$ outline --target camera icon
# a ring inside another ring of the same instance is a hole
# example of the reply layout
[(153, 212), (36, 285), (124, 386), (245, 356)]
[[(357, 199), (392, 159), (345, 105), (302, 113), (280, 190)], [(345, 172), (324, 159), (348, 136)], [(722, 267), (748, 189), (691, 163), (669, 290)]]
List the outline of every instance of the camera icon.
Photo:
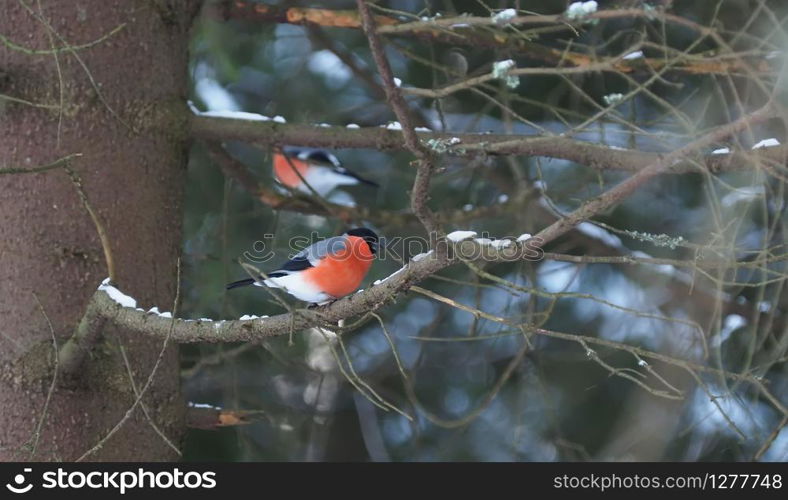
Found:
[[(18, 494), (22, 493), (26, 493), (33, 488), (33, 484), (28, 484), (25, 486), (23, 486), (26, 481), (25, 475), (20, 473), (15, 475), (13, 481), (14, 485), (10, 483), (6, 484), (6, 488), (10, 491)], [(31, 473), (33, 468), (24, 468), (23, 471), (25, 473)]]

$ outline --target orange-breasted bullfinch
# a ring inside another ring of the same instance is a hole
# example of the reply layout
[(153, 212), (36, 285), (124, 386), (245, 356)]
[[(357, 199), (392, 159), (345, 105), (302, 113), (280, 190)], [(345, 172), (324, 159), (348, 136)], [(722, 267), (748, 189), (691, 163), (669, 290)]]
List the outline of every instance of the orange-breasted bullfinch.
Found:
[(287, 146), (273, 153), (273, 169), (276, 179), (285, 186), (309, 194), (313, 193), (306, 184), (321, 196), (325, 196), (338, 186), (362, 184), (378, 187), (377, 183), (363, 178), (357, 174), (343, 167), (340, 161), (332, 154), (320, 149), (303, 148)]
[(313, 244), (301, 251), (279, 268), (270, 272), (256, 280), (251, 278), (237, 281), (227, 285), (227, 289), (248, 285), (265, 286), (283, 289), (300, 300), (315, 304), (330, 302), (356, 291), (370, 268), (378, 248), (378, 236), (372, 230), (365, 228), (357, 228), (348, 231), (342, 235), (333, 237)]

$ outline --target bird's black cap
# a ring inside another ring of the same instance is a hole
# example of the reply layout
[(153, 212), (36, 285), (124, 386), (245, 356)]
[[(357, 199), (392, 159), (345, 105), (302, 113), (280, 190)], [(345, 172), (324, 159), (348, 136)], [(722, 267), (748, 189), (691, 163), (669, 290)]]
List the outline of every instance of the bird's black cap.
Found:
[(374, 254), (377, 252), (378, 242), (378, 238), (377, 234), (373, 231), (367, 228), (362, 227), (360, 228), (355, 228), (347, 231), (346, 234), (350, 236), (360, 237), (368, 244), (372, 253)]

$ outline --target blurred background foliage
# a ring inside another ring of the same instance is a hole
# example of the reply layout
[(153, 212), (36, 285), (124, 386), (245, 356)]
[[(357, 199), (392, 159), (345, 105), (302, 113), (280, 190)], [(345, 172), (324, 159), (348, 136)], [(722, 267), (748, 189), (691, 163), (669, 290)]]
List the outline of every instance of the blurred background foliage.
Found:
[[(703, 373), (699, 382), (678, 367), (658, 363), (652, 368), (684, 392), (681, 400), (663, 399), (606, 370), (596, 359), (659, 387), (631, 353), (596, 345), (591, 353), (576, 342), (522, 334), (410, 291), (342, 339), (342, 345), (328, 344), (314, 330), (252, 345), (203, 345), (182, 347), (184, 390), (189, 402), (265, 412), (251, 425), (188, 433), (184, 458), (188, 460), (658, 460), (750, 460), (771, 439), (760, 460), (787, 460), (788, 432), (779, 430), (782, 414), (750, 384)], [(647, 255), (687, 261), (724, 256), (732, 261), (729, 269), (710, 271), (717, 283), (690, 267), (577, 263), (549, 260), (490, 265), (485, 270), (536, 293), (519, 291), (482, 278), (463, 265), (455, 265), (420, 286), (494, 315), (532, 322), (552, 330), (624, 343), (718, 368), (763, 377), (772, 393), (787, 401), (784, 264), (768, 264), (775, 276), (757, 268), (735, 269), (736, 262), (753, 258), (766, 248), (782, 255), (783, 182), (758, 168), (714, 175), (699, 173), (659, 176), (617, 207), (595, 219), (608, 226), (587, 225), (547, 247), (548, 251), (577, 255)], [(657, 152), (671, 151), (711, 127), (724, 123), (764, 103), (753, 79), (740, 75), (639, 72), (523, 76), (514, 90), (497, 80), (441, 99), (408, 98), (421, 123), (436, 131), (558, 134), (615, 147)], [(286, 118), (288, 123), (381, 126), (395, 119), (379, 89), (352, 72), (332, 50), (346, 54), (376, 83), (377, 74), (362, 30), (216, 19), (206, 15), (195, 24), (192, 43), (192, 102), (200, 110), (239, 110)], [(184, 317), (232, 318), (285, 312), (262, 289), (223, 290), (226, 283), (246, 276), (236, 259), (273, 251), (277, 257), (261, 267), (274, 266), (291, 255), (290, 238), (301, 235), (333, 236), (347, 228), (339, 220), (272, 209), (259, 202), (212, 163), (202, 144), (192, 147), (188, 178), (184, 249)], [(447, 223), (447, 230), (469, 229), (498, 238), (536, 232), (550, 222), (543, 214), (569, 211), (630, 175), (556, 159), (520, 156), (463, 158), (444, 156), (433, 180), (431, 206), (436, 212), (507, 204), (490, 216)], [(640, 17), (623, 17), (583, 25), (581, 30), (512, 28), (510, 32), (548, 47), (610, 57), (638, 49), (650, 57), (667, 57), (689, 48), (694, 56), (714, 57), (715, 44), (689, 28)], [(715, 27), (735, 50), (763, 56), (784, 50), (786, 9), (782, 2), (742, 0), (652, 2), (599, 0), (599, 9), (651, 8)], [(519, 67), (552, 67), (520, 50), (440, 43), (408, 36), (387, 38), (387, 55), (403, 87), (433, 88), (490, 71), (493, 62), (513, 58)], [(415, 172), (406, 153), (384, 153), (371, 149), (333, 151), (347, 166), (382, 185), (377, 191), (359, 185), (343, 189), (358, 204), (399, 212), (407, 209)], [(375, 5), (417, 17), (485, 15), (513, 6), (525, 13), (561, 14), (567, 1), (390, 0)], [(269, 152), (230, 142), (225, 148), (273, 187)], [(354, 373), (396, 409), (378, 407), (343, 374), (336, 360), (344, 347)], [(736, 138), (729, 146), (747, 148), (764, 137), (784, 138), (782, 125), (770, 122)], [(424, 235), (419, 224), (369, 225), (385, 237)], [(365, 286), (398, 270), (402, 263), (391, 259), (376, 262)], [(619, 229), (684, 238), (672, 247), (622, 233)], [(355, 10), (355, 2), (282, 2), (277, 5)], [(618, 93), (627, 97), (607, 109), (605, 97)], [(408, 395), (400, 366), (414, 386)]]

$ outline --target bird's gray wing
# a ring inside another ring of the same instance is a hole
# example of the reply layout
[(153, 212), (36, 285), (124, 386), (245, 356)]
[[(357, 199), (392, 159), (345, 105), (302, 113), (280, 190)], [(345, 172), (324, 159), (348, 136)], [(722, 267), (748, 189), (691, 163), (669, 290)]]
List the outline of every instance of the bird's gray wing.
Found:
[(329, 254), (333, 254), (342, 251), (346, 248), (346, 240), (345, 236), (336, 236), (323, 240), (319, 241), (302, 250), (293, 257), (293, 261), (306, 259), (312, 266), (316, 266), (319, 261)]

